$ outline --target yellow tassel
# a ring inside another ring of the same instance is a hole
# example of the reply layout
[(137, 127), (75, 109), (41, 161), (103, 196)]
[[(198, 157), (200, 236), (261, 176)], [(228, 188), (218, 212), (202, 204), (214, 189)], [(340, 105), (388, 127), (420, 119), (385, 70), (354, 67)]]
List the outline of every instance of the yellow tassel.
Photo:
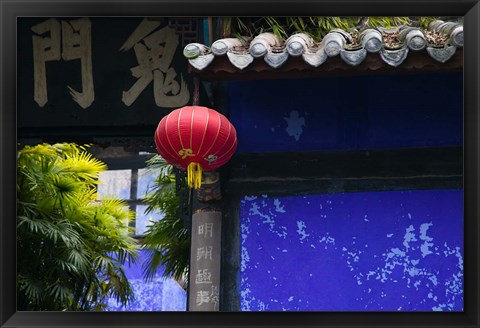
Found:
[(202, 181), (202, 167), (200, 163), (193, 162), (188, 165), (187, 170), (187, 182), (189, 187), (192, 188), (197, 189), (201, 187)]

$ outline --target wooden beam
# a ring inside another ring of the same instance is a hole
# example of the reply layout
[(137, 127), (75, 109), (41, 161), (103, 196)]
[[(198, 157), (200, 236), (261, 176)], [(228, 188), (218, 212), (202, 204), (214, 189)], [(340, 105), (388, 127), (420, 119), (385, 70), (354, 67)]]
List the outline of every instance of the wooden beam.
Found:
[(249, 66), (242, 70), (237, 68), (231, 64), (226, 56), (222, 56), (216, 57), (210, 65), (202, 70), (198, 70), (189, 65), (189, 72), (205, 81), (247, 80), (258, 79), (293, 79), (323, 76), (353, 76), (377, 74), (408, 74), (432, 72), (444, 72), (463, 71), (463, 48), (458, 48), (455, 54), (450, 60), (445, 63), (438, 62), (428, 55), (426, 51), (411, 52), (402, 64), (397, 67), (390, 66), (381, 59), (379, 54), (369, 54), (363, 62), (357, 66), (353, 67), (344, 62), (339, 56), (328, 58), (326, 62), (316, 68), (309, 65), (299, 57), (290, 57), (283, 66), (275, 69), (267, 65), (263, 59), (255, 59)]
[(332, 152), (251, 154), (240, 154), (234, 155), (229, 163), (221, 174), (226, 178), (222, 187), (225, 193), (237, 195), (268, 192), (273, 192), (277, 194), (291, 194), (321, 192), (336, 192), (359, 191), (443, 188), (461, 188), (463, 181), (463, 147), (447, 147), (445, 148), (429, 148), (386, 150), (345, 151)]

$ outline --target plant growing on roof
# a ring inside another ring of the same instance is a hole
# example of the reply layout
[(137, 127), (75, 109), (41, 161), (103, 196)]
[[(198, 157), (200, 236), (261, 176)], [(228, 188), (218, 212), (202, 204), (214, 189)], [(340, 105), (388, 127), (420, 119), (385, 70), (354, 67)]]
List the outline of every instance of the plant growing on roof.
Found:
[(17, 309), (31, 311), (46, 310), (53, 311), (102, 310), (105, 305), (102, 301), (108, 297), (114, 297), (124, 305), (133, 298), (133, 292), (122, 268), (122, 264), (135, 258), (138, 247), (136, 241), (127, 235), (128, 223), (133, 213), (123, 208), (128, 205), (123, 201), (112, 198), (100, 201), (96, 201), (96, 187), (99, 173), (106, 169), (106, 164), (92, 157), (86, 150), (86, 146), (81, 146), (71, 143), (29, 145), (18, 151), (17, 164)]
[(402, 25), (415, 25), (426, 29), (429, 23), (438, 17), (331, 17), (317, 16), (295, 17), (270, 17), (230, 17), (224, 18), (222, 22), (223, 26), (222, 37), (233, 37), (252, 38), (253, 36), (262, 32), (273, 32), (279, 39), (283, 41), (291, 35), (297, 33), (308, 33), (316, 42), (320, 42), (327, 33), (333, 29), (342, 29), (349, 32), (361, 31), (367, 28), (378, 28), (376, 27), (390, 28)]
[(146, 212), (157, 211), (163, 213), (164, 217), (150, 226), (145, 233), (143, 241), (143, 248), (149, 253), (148, 258), (144, 265), (144, 277), (148, 280), (153, 279), (160, 265), (165, 266), (164, 277), (172, 277), (179, 281), (183, 281), (188, 275), (190, 238), (189, 233), (181, 217), (181, 211), (188, 212), (188, 204), (182, 203), (176, 189), (176, 180), (173, 171), (173, 166), (169, 164), (159, 155), (156, 155), (147, 161), (147, 168), (159, 170), (159, 174), (151, 188), (148, 192), (145, 201), (148, 206)]

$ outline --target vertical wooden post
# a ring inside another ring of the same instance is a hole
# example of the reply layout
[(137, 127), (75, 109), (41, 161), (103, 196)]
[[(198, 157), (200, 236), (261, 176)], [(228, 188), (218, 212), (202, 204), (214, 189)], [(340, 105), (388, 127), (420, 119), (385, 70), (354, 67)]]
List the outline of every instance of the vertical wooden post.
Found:
[[(193, 206), (191, 221), (191, 237), (190, 260), (188, 286), (188, 311), (219, 311), (220, 305), (220, 283), (221, 249), (222, 211), (211, 207), (221, 199), (219, 175), (217, 171), (212, 171), (208, 172), (204, 171), (202, 175), (202, 187), (196, 191), (196, 196), (191, 199)], [(193, 105), (199, 105), (199, 80), (196, 76), (194, 79), (194, 86)]]
[(222, 212), (215, 210), (211, 210), (199, 209), (192, 216), (191, 245), (191, 253), (189, 276), (189, 297), (188, 304), (189, 311), (219, 311), (220, 298), (219, 300), (220, 283), (221, 237)]

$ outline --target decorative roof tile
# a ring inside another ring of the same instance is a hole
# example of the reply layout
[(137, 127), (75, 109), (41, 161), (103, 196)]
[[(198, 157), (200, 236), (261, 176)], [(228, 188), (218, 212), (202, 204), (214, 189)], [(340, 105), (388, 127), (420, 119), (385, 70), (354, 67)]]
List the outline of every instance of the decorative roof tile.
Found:
[(349, 66), (358, 66), (370, 56), (377, 53), (383, 62), (392, 67), (398, 67), (406, 60), (410, 53), (427, 53), (431, 59), (439, 63), (445, 63), (454, 56), (458, 48), (463, 48), (463, 23), (454, 22), (435, 21), (430, 24), (428, 31), (416, 27), (402, 26), (388, 29), (380, 28), (369, 28), (356, 35), (341, 29), (331, 29), (320, 42), (316, 43), (307, 33), (299, 33), (291, 35), (283, 43), (272, 33), (262, 33), (253, 38), (249, 43), (243, 39), (227, 38), (216, 40), (211, 47), (198, 43), (187, 44), (184, 49), (184, 55), (196, 70), (201, 71), (210, 66), (213, 62), (222, 61), (227, 58), (231, 65), (240, 70), (253, 66), (257, 59), (263, 59), (271, 69), (277, 70), (292, 61), (298, 64), (298, 57), (308, 66), (315, 68), (332, 61), (333, 57), (338, 57)]

